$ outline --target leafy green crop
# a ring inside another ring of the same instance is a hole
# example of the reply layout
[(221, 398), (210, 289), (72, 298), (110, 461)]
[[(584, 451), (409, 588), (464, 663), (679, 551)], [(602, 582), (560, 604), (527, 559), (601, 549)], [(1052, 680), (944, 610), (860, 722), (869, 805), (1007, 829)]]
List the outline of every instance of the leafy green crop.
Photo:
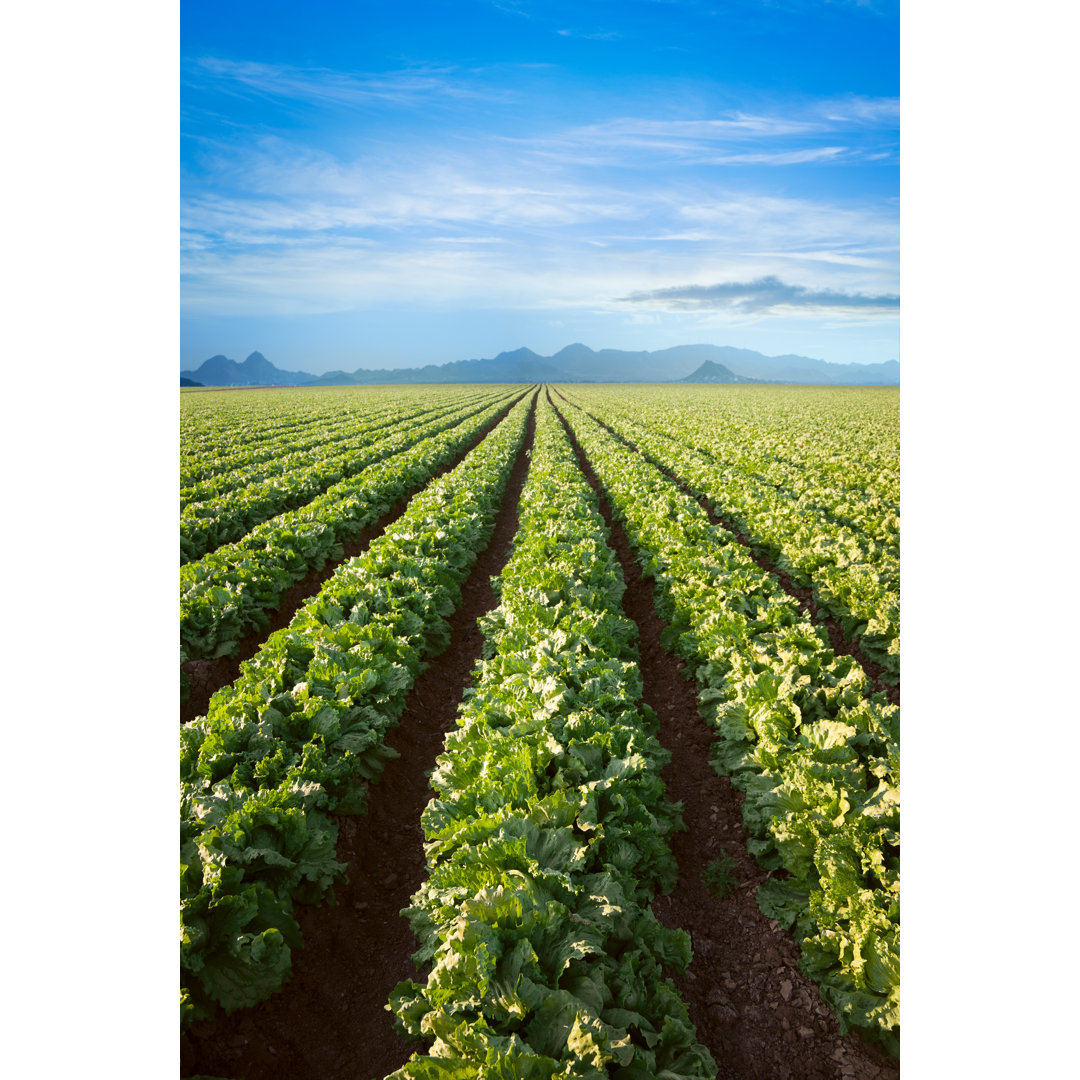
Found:
[(565, 412), (628, 534), (646, 576), (654, 579), (657, 611), (666, 622), (665, 646), (686, 660), (698, 683), (700, 710), (715, 729), (714, 766), (746, 794), (742, 817), (753, 838), (748, 847), (764, 867), (788, 870), (789, 880), (768, 882), (758, 893), (761, 910), (796, 929), (805, 970), (822, 984), (821, 994), (836, 1010), (843, 1030), (855, 1025), (898, 1053), (899, 1023), (899, 710), (868, 690), (865, 674), (851, 657), (835, 657), (822, 630), (808, 623), (772, 577), (760, 570), (729, 533), (710, 524), (705, 513), (654, 466), (626, 450), (580, 409)]
[(217, 1003), (229, 1011), (259, 1002), (279, 987), (290, 969), (290, 950), (300, 943), (292, 906), (322, 899), (345, 867), (334, 859), (337, 829), (327, 812), (361, 812), (365, 805), (366, 782), (377, 778), (392, 752), (383, 744), (426, 657), (439, 653), (448, 641), (446, 617), (460, 605), (460, 586), (490, 535), (515, 454), (522, 444), (529, 404), (524, 400), (462, 463), (413, 499), (403, 516), (360, 557), (343, 564), (317, 595), (298, 611), (290, 626), (270, 636), (233, 685), (214, 694), (207, 715), (181, 731), (181, 907), (184, 1022), (208, 1014)]
[(503, 395), (503, 388), (447, 387), (369, 387), (360, 394), (312, 388), (270, 395), (257, 391), (234, 390), (227, 394), (199, 394), (181, 397), (181, 505), (216, 491), (230, 490), (232, 477), (247, 481), (246, 470), (262, 466), (272, 471), (276, 462), (291, 459), (293, 455), (346, 440), (356, 431), (391, 425), (400, 419)]
[(455, 426), (424, 440), (392, 458), (374, 463), (359, 476), (340, 482), (307, 505), (263, 522), (241, 539), (181, 568), (180, 661), (231, 655), (243, 635), (266, 626), (288, 589), (311, 571), (320, 569), (327, 561), (342, 557), (344, 541), (354, 538), (388, 511), (401, 496), (422, 486), (441, 467), (460, 453), (509, 401), (506, 397)]
[(647, 905), (657, 889), (671, 889), (677, 872), (665, 839), (680, 825), (677, 810), (665, 800), (659, 771), (669, 758), (656, 739), (656, 717), (641, 702), (634, 627), (618, 610), (624, 583), (594, 500), (550, 407), (542, 403), (513, 554), (500, 579), (501, 605), (482, 621), (486, 650), (431, 781), (437, 794), (423, 813), (429, 877), (406, 910), (420, 944), (415, 960), (431, 967), (425, 985), (409, 980), (395, 989), (390, 1003), (405, 1034), (431, 1041), (393, 1077), (712, 1077), (717, 1070), (662, 969), (682, 970), (691, 957), (686, 934), (662, 927)]
[(438, 435), (486, 409), (485, 404), (471, 404), (460, 409), (442, 411), (419, 422), (395, 425), (389, 432), (384, 426), (347, 442), (328, 453), (325, 444), (316, 458), (305, 466), (294, 460), (290, 469), (227, 491), (224, 496), (188, 500), (182, 511), (180, 532), (181, 564), (191, 562), (225, 544), (239, 539), (257, 525), (283, 512), (301, 507), (331, 487), (360, 474), (377, 462), (392, 458), (425, 439)]
[(220, 498), (276, 476), (280, 477), (318, 462), (367, 445), (373, 437), (404, 424), (424, 423), (472, 405), (489, 404), (503, 393), (464, 394), (430, 399), (406, 397), (406, 402), (376, 404), (365, 397), (356, 402), (348, 399), (356, 408), (344, 413), (328, 409), (317, 422), (297, 427), (264, 431), (255, 440), (232, 447), (230, 436), (235, 437), (243, 423), (239, 421), (226, 432), (216, 429), (208, 440), (213, 448), (213, 457), (199, 450), (202, 440), (195, 441), (191, 434), (182, 440), (181, 485), (180, 499), (182, 512), (187, 506)]
[[(713, 431), (703, 432), (700, 417), (666, 413), (661, 429), (648, 413), (633, 415), (625, 402), (606, 399), (595, 391), (575, 392), (575, 398), (600, 398), (602, 421), (640, 450), (649, 460), (679, 477), (697, 497), (705, 497), (714, 509), (747, 533), (754, 547), (763, 552), (799, 586), (809, 586), (821, 609), (836, 618), (846, 635), (857, 639), (866, 656), (885, 667), (886, 677), (895, 684), (899, 677), (899, 520), (895, 503), (846, 497), (834, 490), (853, 463), (848, 455), (828, 473), (833, 488), (808, 484), (802, 473), (748, 451), (744, 445)], [(711, 453), (685, 445), (685, 441), (709, 446)]]

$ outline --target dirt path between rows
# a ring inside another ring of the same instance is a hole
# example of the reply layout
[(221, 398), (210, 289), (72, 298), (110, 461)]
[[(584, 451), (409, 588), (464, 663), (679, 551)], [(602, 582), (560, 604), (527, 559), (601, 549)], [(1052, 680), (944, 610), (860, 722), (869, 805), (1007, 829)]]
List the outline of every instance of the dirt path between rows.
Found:
[(482, 637), (475, 621), (498, 603), (489, 581), (504, 568), (518, 524), (518, 507), (535, 430), (535, 396), (525, 440), (515, 462), (491, 539), (462, 588), (463, 604), (451, 619), (451, 644), (416, 680), (399, 723), (385, 741), (402, 755), (389, 763), (378, 783), (370, 789), (367, 815), (337, 818), (340, 830), (336, 857), (349, 865), (349, 881), (335, 886), (335, 907), (302, 907), (296, 912), (305, 942), (293, 955), (293, 975), (278, 994), (258, 1006), (192, 1026), (181, 1038), (181, 1076), (201, 1074), (250, 1080), (356, 1080), (384, 1076), (402, 1066), (421, 1043), (407, 1044), (394, 1030), (391, 1013), (385, 1009), (390, 991), (403, 979), (420, 977), (410, 957), (418, 946), (406, 919), (399, 914), (426, 877), (420, 814), (432, 795), (427, 778), (455, 722), (458, 706), (481, 651)]
[(883, 691), (891, 704), (900, 705), (900, 687), (891, 685), (884, 678), (886, 673), (883, 666), (867, 657), (856, 642), (845, 634), (838, 622), (821, 609), (814, 598), (812, 588), (795, 585), (788, 573), (777, 567), (773, 561), (734, 520), (726, 515), (716, 513), (706, 497), (696, 495), (673, 470), (655, 461), (628, 438), (620, 434), (601, 419), (555, 390), (556, 394), (568, 405), (585, 413), (621, 444), (639, 454), (657, 468), (689, 498), (693, 499), (707, 515), (710, 523), (731, 534), (760, 568), (777, 579), (784, 592), (799, 602), (799, 610), (815, 624), (824, 628), (828, 636), (830, 647), (837, 656), (850, 655), (860, 664), (868, 678), (867, 696)]
[[(690, 1012), (699, 1040), (710, 1049), (719, 1067), (718, 1080), (899, 1080), (899, 1063), (855, 1035), (841, 1036), (835, 1015), (820, 998), (817, 985), (798, 969), (799, 947), (791, 936), (759, 911), (755, 889), (769, 876), (748, 853), (741, 814), (743, 795), (709, 766), (712, 734), (698, 712), (694, 686), (683, 676), (684, 662), (667, 653), (660, 641), (665, 624), (655, 613), (651, 582), (644, 580), (623, 526), (613, 519), (611, 505), (599, 487), (596, 476), (563, 418), (579, 463), (598, 499), (627, 583), (622, 610), (637, 625), (645, 701), (659, 715), (661, 743), (673, 756), (662, 773), (669, 800), (682, 802), (687, 831), (676, 834), (670, 843), (680, 871), (674, 892), (653, 902), (653, 910), (664, 924), (689, 931), (695, 956), (684, 976), (672, 978)], [(724, 899), (713, 898), (701, 877), (707, 866), (724, 854), (736, 861), (731, 872), (740, 884)]]
[[(232, 683), (238, 677), (241, 663), (253, 656), (272, 633), (289, 625), (298, 609), (310, 598), (315, 595), (344, 562), (365, 552), (373, 541), (404, 513), (410, 501), (419, 492), (414, 490), (402, 496), (389, 511), (360, 533), (357, 539), (343, 543), (343, 556), (339, 559), (328, 563), (321, 569), (312, 571), (286, 592), (278, 609), (271, 614), (268, 630), (253, 630), (238, 641), (237, 652), (230, 656), (213, 659), (190, 660), (180, 666), (189, 678), (189, 698), (179, 706), (181, 723), (187, 723), (206, 714), (210, 698), (219, 689)], [(516, 397), (488, 423), (459, 455), (433, 473), (428, 483), (456, 467), (505, 417), (513, 406), (526, 394)]]

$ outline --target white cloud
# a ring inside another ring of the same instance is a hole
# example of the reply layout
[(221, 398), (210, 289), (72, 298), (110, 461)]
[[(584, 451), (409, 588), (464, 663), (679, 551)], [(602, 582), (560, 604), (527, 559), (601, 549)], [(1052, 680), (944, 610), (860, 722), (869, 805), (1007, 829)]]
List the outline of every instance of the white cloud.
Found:
[(840, 124), (857, 124), (895, 126), (900, 120), (900, 98), (871, 98), (855, 95), (851, 95), (843, 98), (820, 102), (816, 108), (828, 122)]
[(755, 315), (777, 315), (814, 313), (845, 314), (866, 316), (883, 315), (894, 317), (899, 313), (900, 298), (895, 294), (872, 295), (856, 292), (812, 288), (783, 281), (773, 274), (748, 281), (728, 281), (705, 285), (687, 284), (635, 293), (617, 298), (622, 302), (657, 307), (670, 310), (724, 310)]
[[(736, 242), (668, 244), (612, 238), (605, 242), (575, 232), (572, 237), (536, 230), (522, 238), (418, 233), (404, 242), (396, 235), (383, 240), (334, 234), (297, 236), (282, 244), (203, 247), (185, 253), (184, 306), (191, 311), (277, 314), (336, 311), (401, 303), (483, 309), (494, 307), (542, 310), (583, 308), (594, 311), (626, 311), (629, 305), (615, 298), (668, 288), (672, 282), (753, 281), (793, 266), (790, 256), (760, 253)], [(800, 264), (799, 279), (806, 289), (880, 295), (895, 289), (895, 268), (812, 261)], [(734, 307), (716, 317), (745, 317), (747, 311)]]
[(820, 125), (813, 121), (801, 121), (783, 116), (758, 116), (737, 112), (728, 117), (690, 120), (672, 119), (662, 120), (625, 117), (599, 124), (589, 125), (571, 129), (566, 133), (568, 138), (594, 142), (620, 143), (626, 141), (631, 145), (652, 144), (673, 140), (680, 142), (687, 139), (715, 142), (745, 137), (774, 137), (796, 134), (807, 134), (820, 130)]
[(850, 152), (848, 147), (838, 146), (829, 146), (820, 148), (772, 153), (752, 153), (720, 155), (702, 159), (707, 164), (743, 165), (761, 164), (777, 166), (782, 165), (803, 164), (816, 161), (834, 160), (844, 154)]
[(562, 227), (633, 215), (633, 207), (620, 194), (573, 181), (539, 175), (514, 163), (480, 162), (458, 154), (429, 155), (400, 153), (393, 161), (377, 157), (345, 163), (325, 153), (304, 152), (278, 140), (265, 140), (258, 152), (225, 165), (230, 180), (248, 189), (229, 198), (193, 195), (184, 203), (184, 226), (200, 232), (220, 232), (223, 237), (257, 239), (260, 232), (367, 228), (394, 229), (425, 228), (450, 224), (480, 227), (482, 233), (494, 228)]
[(443, 243), (466, 244), (504, 244), (508, 242), (506, 237), (463, 236), (432, 236), (430, 242)]
[(780, 166), (832, 161), (841, 155), (853, 162), (894, 155), (898, 107), (896, 99), (851, 98), (788, 103), (771, 111), (748, 112), (735, 110), (717, 115), (693, 118), (624, 116), (549, 132), (505, 135), (500, 138), (536, 160), (571, 165), (656, 167), (679, 163), (690, 165), (765, 165)]
[[(367, 138), (355, 156), (318, 150), (278, 137), (202, 144), (197, 173), (185, 181), (183, 259), (185, 308), (219, 312), (323, 312), (404, 301), (484, 307), (500, 304), (522, 308), (583, 307), (626, 314), (627, 305), (612, 298), (667, 288), (682, 282), (752, 281), (772, 275), (788, 281), (794, 268), (801, 285), (810, 290), (889, 295), (898, 289), (896, 204), (876, 198), (865, 203), (765, 195), (678, 170), (643, 172), (599, 168), (594, 158), (561, 145), (546, 159), (538, 148), (555, 146), (550, 140), (470, 139), (436, 132), (399, 140)], [(791, 145), (814, 121), (809, 110), (797, 116), (741, 113), (695, 121), (628, 120), (568, 129), (583, 149), (595, 139), (670, 145), (696, 162), (791, 165), (855, 158), (858, 151), (839, 144)], [(850, 114), (874, 114), (875, 103), (848, 102)], [(614, 154), (618, 164), (625, 159), (625, 145)], [(746, 317), (727, 310), (717, 318)]]
[(720, 199), (704, 192), (698, 200), (677, 202), (676, 213), (680, 219), (698, 226), (700, 238), (711, 237), (718, 240), (732, 236), (742, 238), (756, 250), (799, 252), (804, 249), (837, 248), (853, 244), (895, 251), (898, 246), (898, 226), (893, 205), (853, 206), (803, 199), (737, 193)]
[(864, 254), (857, 251), (811, 251), (804, 250), (784, 252), (759, 252), (749, 253), (763, 258), (812, 263), (816, 262), (884, 271), (888, 272), (895, 269), (895, 261), (884, 257), (884, 253), (872, 254)]
[(615, 31), (596, 31), (590, 32), (567, 29), (561, 29), (556, 31), (558, 35), (562, 36), (589, 40), (608, 41), (622, 39), (622, 34)]
[(211, 78), (221, 84), (263, 96), (326, 105), (352, 106), (375, 101), (410, 105), (453, 98), (511, 98), (510, 93), (480, 87), (467, 73), (456, 67), (419, 66), (400, 70), (376, 73), (345, 72), (322, 68), (307, 68), (205, 57), (194, 61), (191, 74)]

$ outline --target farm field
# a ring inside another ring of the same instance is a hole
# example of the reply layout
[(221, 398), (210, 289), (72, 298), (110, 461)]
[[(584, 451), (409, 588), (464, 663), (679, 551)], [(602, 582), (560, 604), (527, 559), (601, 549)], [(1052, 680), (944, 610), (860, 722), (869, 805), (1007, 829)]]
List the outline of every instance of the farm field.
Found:
[(181, 395), (181, 1075), (229, 1077), (552, 1077), (897, 1078), (899, 1067), (899, 392), (887, 388), (577, 384), (383, 387), (191, 392)]

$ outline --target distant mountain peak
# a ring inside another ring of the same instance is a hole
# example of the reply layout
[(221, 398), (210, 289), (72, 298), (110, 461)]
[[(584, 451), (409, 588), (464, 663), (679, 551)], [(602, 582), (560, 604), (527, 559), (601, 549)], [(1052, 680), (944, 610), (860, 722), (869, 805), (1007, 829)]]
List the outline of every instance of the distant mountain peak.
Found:
[(244, 372), (263, 381), (272, 381), (274, 377), (280, 374), (279, 370), (258, 351), (253, 351), (239, 366)]
[(758, 382), (759, 380), (737, 375), (725, 366), (710, 360), (705, 360), (697, 370), (679, 381), (686, 383), (739, 383)]
[(546, 359), (526, 347), (523, 346), (515, 350), (500, 353), (495, 358), (495, 362), (504, 361), (540, 361)]
[(310, 373), (283, 371), (279, 369), (258, 352), (253, 352), (242, 362), (237, 362), (219, 353), (201, 364), (197, 370), (182, 370), (180, 375), (206, 386), (304, 385), (313, 381), (314, 377)]

